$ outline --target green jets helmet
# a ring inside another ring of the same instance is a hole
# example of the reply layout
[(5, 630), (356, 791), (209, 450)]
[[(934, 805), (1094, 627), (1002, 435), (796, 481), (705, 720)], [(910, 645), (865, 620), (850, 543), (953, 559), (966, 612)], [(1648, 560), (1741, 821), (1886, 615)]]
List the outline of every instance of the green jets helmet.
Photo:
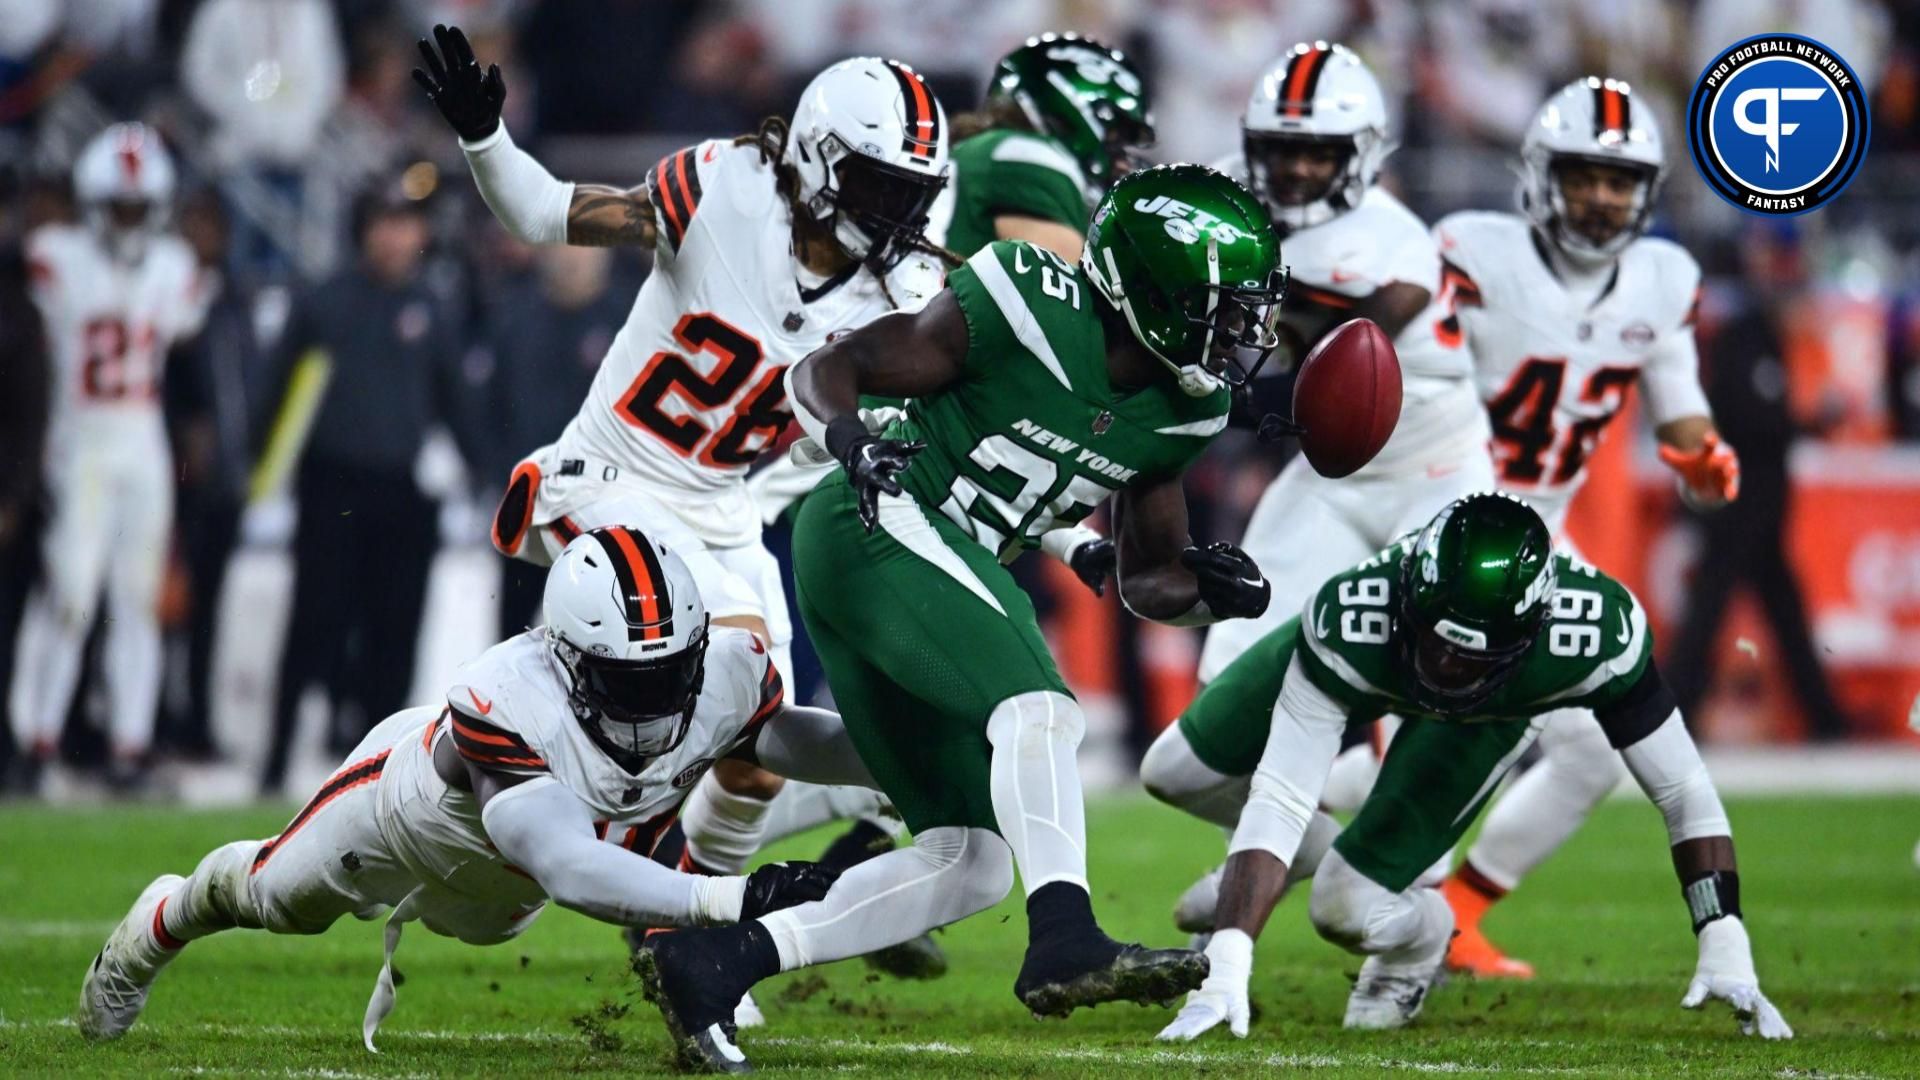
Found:
[(1403, 560), (1399, 577), (1396, 630), (1402, 655), (1430, 705), (1444, 712), (1464, 712), (1484, 702), (1515, 672), (1548, 616), (1556, 584), (1550, 533), (1539, 515), (1523, 502), (1505, 494), (1481, 493), (1459, 499), (1444, 509), (1421, 531), (1412, 553)]
[(1082, 254), (1082, 268), (1104, 299), (1125, 318), (1135, 337), (1174, 373), (1182, 390), (1196, 398), (1246, 383), (1278, 343), (1275, 325), (1287, 282), (1280, 260), (1280, 243), (1262, 204), (1234, 179), (1202, 165), (1180, 164), (1153, 167), (1125, 175), (1106, 195), (1095, 210)]
[(988, 99), (1003, 98), (1015, 103), (1034, 130), (1060, 140), (1078, 161), (1091, 185), (1102, 190), (1124, 173), (1130, 151), (1151, 146), (1155, 139), (1149, 94), (1137, 69), (1124, 53), (1073, 33), (1048, 33), (1029, 39), (997, 63)]

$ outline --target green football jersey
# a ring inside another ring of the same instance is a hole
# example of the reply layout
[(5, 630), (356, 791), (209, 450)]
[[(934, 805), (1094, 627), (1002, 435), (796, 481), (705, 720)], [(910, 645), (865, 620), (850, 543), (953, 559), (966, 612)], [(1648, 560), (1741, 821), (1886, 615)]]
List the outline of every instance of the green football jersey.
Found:
[(1224, 389), (1197, 399), (1181, 392), (1169, 374), (1146, 387), (1121, 394), (1109, 383), (1103, 325), (1093, 307), (1099, 296), (1078, 268), (1039, 246), (1001, 240), (980, 251), (947, 279), (968, 325), (969, 345), (957, 382), (908, 404), (906, 417), (889, 428), (887, 437), (925, 441), (927, 445), (899, 480), (923, 507), (941, 513), (1005, 561), (1038, 544), (1042, 533), (1080, 520), (1111, 495), (1137, 482), (1178, 476), (1228, 423), (1229, 395)]
[(1305, 671), (1320, 689), (1357, 712), (1392, 712), (1402, 716), (1458, 721), (1526, 719), (1560, 708), (1579, 707), (1602, 711), (1627, 697), (1651, 660), (1651, 642), (1644, 614), (1627, 588), (1602, 572), (1560, 553), (1553, 558), (1557, 584), (1547, 622), (1511, 677), (1469, 716), (1436, 713), (1422, 704), (1417, 681), (1390, 634), (1393, 617), (1390, 599), (1404, 559), (1412, 552), (1417, 534), (1395, 543), (1362, 565), (1333, 577), (1319, 589), (1300, 615), (1299, 654)]
[(953, 147), (951, 179), (955, 211), (941, 243), (963, 257), (970, 257), (995, 240), (994, 218), (1001, 215), (1019, 215), (1059, 223), (1085, 233), (1095, 194), (1072, 155), (1059, 142), (1041, 135), (1009, 130), (991, 130), (964, 140)]

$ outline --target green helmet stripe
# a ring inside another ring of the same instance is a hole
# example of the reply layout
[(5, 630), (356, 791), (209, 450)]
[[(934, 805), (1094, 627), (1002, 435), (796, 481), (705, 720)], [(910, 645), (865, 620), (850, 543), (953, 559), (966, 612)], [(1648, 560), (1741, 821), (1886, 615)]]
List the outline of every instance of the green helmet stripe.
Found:
[[(1041, 325), (998, 258), (994, 247), (989, 245), (968, 261), (1016, 339), (1037, 358), (1063, 387), (1072, 390), (1072, 385)], [(1024, 244), (1013, 248), (1015, 258), (1019, 258)]]

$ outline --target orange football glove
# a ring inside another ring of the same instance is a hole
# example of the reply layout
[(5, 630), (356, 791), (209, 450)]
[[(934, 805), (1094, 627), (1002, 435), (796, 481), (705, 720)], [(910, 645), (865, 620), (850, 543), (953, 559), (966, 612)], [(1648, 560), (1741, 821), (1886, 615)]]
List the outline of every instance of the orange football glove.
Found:
[(1738, 499), (1740, 474), (1738, 457), (1732, 447), (1722, 442), (1716, 434), (1709, 432), (1700, 448), (1693, 451), (1685, 451), (1666, 445), (1659, 446), (1659, 460), (1680, 474), (1685, 492), (1695, 504), (1705, 507), (1724, 505)]

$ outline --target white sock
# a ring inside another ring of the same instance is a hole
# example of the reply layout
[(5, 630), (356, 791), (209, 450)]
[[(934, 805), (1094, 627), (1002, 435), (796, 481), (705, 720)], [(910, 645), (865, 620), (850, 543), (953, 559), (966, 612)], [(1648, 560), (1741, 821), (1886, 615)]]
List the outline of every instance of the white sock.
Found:
[(917, 834), (913, 845), (877, 856), (844, 872), (824, 899), (768, 914), (759, 920), (774, 938), (783, 971), (859, 956), (905, 941), (993, 906), (1006, 896), (1013, 884), (1013, 863), (1006, 843), (989, 829), (940, 826)]
[(1084, 808), (1076, 752), (1085, 730), (1085, 719), (1077, 704), (1064, 694), (1037, 690), (1010, 698), (997, 705), (988, 719), (987, 734), (993, 750), (990, 767), (990, 794), (1000, 832), (1012, 849), (1027, 896), (1055, 881), (1069, 882), (1090, 891), (1087, 877)]
[(763, 844), (770, 802), (728, 792), (710, 770), (688, 798), (681, 814), (681, 823), (687, 839), (687, 855), (698, 865), (719, 874), (739, 874), (744, 872), (748, 862)]
[(166, 902), (163, 917), (167, 932), (181, 941), (191, 941), (225, 929), (240, 928), (259, 929), (263, 924), (250, 888), (252, 863), (263, 841), (250, 840), (229, 843), (204, 856), (193, 873)]
[(1234, 777), (1211, 768), (1199, 759), (1179, 726), (1170, 726), (1154, 741), (1142, 761), (1140, 773), (1143, 786), (1156, 798), (1203, 820), (1220, 826), (1231, 834), (1247, 801), (1251, 776)]
[(829, 786), (789, 780), (773, 801), (765, 823), (763, 844), (769, 844), (830, 822), (857, 819), (871, 821), (897, 838), (905, 828), (897, 818), (885, 816), (889, 805), (883, 795), (871, 789), (853, 786)]
[(1468, 861), (1493, 883), (1509, 891), (1572, 836), (1625, 775), (1624, 764), (1589, 711), (1561, 709), (1544, 717), (1540, 738), (1542, 760), (1512, 783), (1491, 807), (1482, 830), (1468, 854)]

